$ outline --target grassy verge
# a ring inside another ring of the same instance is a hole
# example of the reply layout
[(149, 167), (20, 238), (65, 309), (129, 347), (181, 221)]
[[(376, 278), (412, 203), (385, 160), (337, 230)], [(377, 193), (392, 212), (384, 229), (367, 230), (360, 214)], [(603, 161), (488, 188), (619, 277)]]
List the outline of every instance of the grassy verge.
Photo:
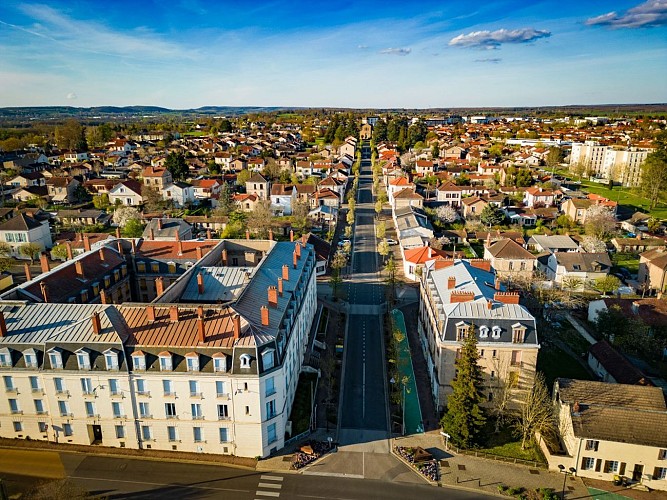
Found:
[(290, 418), (292, 422), (292, 436), (297, 435), (308, 430), (310, 424), (312, 405), (312, 391), (314, 391), (317, 377), (315, 374), (307, 373), (300, 374)]
[(639, 269), (639, 255), (632, 253), (620, 253), (618, 252), (611, 255), (611, 258), (613, 266), (612, 271), (616, 272), (620, 267), (624, 267), (632, 274), (637, 274)]
[(486, 443), (480, 451), (487, 453), (505, 457), (540, 462), (544, 463), (545, 460), (542, 454), (534, 443), (530, 443), (524, 451), (521, 446), (521, 440), (514, 435), (512, 428), (508, 426), (501, 428), (499, 432), (495, 432), (493, 420), (489, 420), (486, 426), (485, 433), (487, 437)]

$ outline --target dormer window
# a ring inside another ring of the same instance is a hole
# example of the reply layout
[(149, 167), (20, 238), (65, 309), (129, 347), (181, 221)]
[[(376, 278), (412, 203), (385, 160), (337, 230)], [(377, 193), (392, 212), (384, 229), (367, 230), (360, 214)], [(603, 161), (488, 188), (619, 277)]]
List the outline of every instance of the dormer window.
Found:
[(81, 302), (82, 303), (87, 303), (88, 301), (88, 294), (87, 290), (83, 290), (80, 292)]
[(512, 343), (523, 343), (525, 338), (526, 327), (520, 323), (516, 323), (512, 325)]
[(104, 284), (105, 288), (109, 288), (109, 287), (111, 283), (111, 277), (108, 275), (104, 277)]
[(492, 338), (495, 339), (499, 339), (501, 335), (501, 328), (498, 326), (494, 326), (492, 329)]
[(168, 270), (170, 274), (175, 274), (176, 272), (176, 263), (174, 262), (168, 262)]
[(146, 370), (146, 358), (144, 353), (140, 351), (136, 351), (138, 352), (133, 353), (131, 357), (132, 357), (132, 365), (134, 370)]
[(118, 352), (114, 349), (109, 349), (104, 352), (104, 357), (106, 365), (106, 370), (118, 370), (119, 366), (118, 357)]
[(11, 367), (12, 365), (11, 354), (8, 348), (4, 348), (0, 349), (0, 367)]
[(81, 349), (76, 352), (78, 366), (80, 370), (91, 370), (90, 354), (87, 349)]
[(223, 353), (216, 353), (212, 355), (213, 360), (214, 372), (225, 372), (227, 367), (227, 356)]
[(160, 353), (159, 352), (160, 371), (169, 371), (173, 370), (172, 355), (170, 352), (165, 351)]
[(26, 367), (35, 368), (39, 367), (38, 366), (37, 355), (33, 348), (23, 352), (23, 354), (24, 360)]
[(241, 368), (250, 368), (251, 364), (251, 356), (247, 354), (242, 354), (239, 359), (240, 359), (240, 364)]
[(99, 296), (99, 291), (100, 287), (99, 282), (96, 282), (92, 284), (92, 291), (93, 297), (96, 297), (98, 294)]
[(274, 367), (275, 363), (275, 350), (272, 348), (267, 348), (262, 353), (262, 360), (263, 368), (265, 371), (270, 369)]
[(59, 348), (55, 348), (51, 350), (48, 353), (51, 369), (62, 369), (63, 367), (62, 354)]
[(479, 333), (480, 338), (487, 338), (489, 334), (489, 328), (486, 326), (480, 326)]
[(456, 324), (457, 340), (459, 341), (464, 340), (468, 332), (469, 327), (468, 326), (465, 322), (461, 321)]
[(185, 355), (187, 366), (187, 371), (194, 372), (199, 371), (199, 355), (196, 353), (192, 352)]
[(151, 263), (151, 272), (154, 273), (158, 273), (159, 271), (159, 264), (158, 262), (155, 262)]
[(137, 262), (137, 271), (141, 273), (145, 273), (146, 271), (146, 263), (144, 262)]

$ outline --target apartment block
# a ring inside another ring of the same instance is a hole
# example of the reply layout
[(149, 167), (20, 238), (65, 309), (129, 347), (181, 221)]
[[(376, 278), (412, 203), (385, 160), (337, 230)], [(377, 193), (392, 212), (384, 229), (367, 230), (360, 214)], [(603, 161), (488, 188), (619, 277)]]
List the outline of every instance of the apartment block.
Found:
[(611, 179), (625, 186), (639, 186), (641, 179), (641, 166), (648, 155), (652, 150), (645, 148), (609, 146), (593, 141), (586, 141), (582, 143), (573, 143), (570, 158), (570, 169), (580, 164), (584, 165), (593, 176), (604, 179)]

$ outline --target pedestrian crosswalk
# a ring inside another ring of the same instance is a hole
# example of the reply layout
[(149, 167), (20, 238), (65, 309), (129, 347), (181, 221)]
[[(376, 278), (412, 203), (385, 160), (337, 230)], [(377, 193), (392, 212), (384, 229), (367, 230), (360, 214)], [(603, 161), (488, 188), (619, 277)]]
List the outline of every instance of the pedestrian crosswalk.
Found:
[(257, 500), (267, 500), (271, 498), (276, 498), (280, 497), (280, 491), (282, 487), (282, 482), (284, 477), (276, 475), (265, 474), (260, 476), (260, 481), (255, 495)]

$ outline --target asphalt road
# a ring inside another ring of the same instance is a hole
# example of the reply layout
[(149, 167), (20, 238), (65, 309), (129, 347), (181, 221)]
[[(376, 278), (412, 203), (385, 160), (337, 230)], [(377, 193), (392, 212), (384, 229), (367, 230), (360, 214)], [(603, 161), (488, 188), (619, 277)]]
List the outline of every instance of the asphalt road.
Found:
[(384, 300), (384, 289), (378, 277), (378, 258), (374, 224), (374, 198), (372, 192), (371, 152), (367, 145), (362, 150), (362, 162), (356, 208), (356, 221), (353, 240), (352, 271), (348, 281), (349, 315), (344, 365), (345, 370), (342, 391), (339, 441), (344, 445), (388, 437), (389, 430), (382, 342), (382, 322), (381, 305)]
[[(94, 494), (111, 499), (153, 499), (157, 498), (246, 500), (251, 499), (399, 499), (419, 498), (424, 499), (447, 498), (465, 500), (481, 497), (478, 493), (432, 487), (427, 485), (394, 483), (385, 481), (355, 479), (340, 477), (312, 476), (297, 474), (264, 473), (221, 466), (79, 455), (80, 454), (60, 453), (60, 460), (64, 466), (66, 476), (80, 486)], [(12, 495), (20, 491), (26, 491), (39, 482), (38, 478), (0, 472), (1, 477), (8, 493)], [(46, 451), (44, 461), (52, 462), (54, 453)], [(39, 470), (34, 470), (35, 477), (39, 475)], [(50, 469), (58, 468), (52, 463)]]

